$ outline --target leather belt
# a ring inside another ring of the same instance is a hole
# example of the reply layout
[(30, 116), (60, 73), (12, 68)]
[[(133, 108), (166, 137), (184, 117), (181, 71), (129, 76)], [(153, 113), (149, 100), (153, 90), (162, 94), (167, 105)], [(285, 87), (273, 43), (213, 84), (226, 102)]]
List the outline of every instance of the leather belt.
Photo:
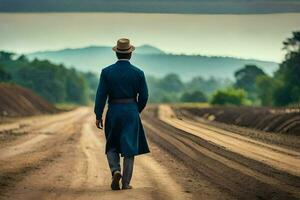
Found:
[(136, 102), (136, 99), (134, 98), (122, 98), (118, 99), (113, 99), (109, 101), (112, 103), (129, 103)]

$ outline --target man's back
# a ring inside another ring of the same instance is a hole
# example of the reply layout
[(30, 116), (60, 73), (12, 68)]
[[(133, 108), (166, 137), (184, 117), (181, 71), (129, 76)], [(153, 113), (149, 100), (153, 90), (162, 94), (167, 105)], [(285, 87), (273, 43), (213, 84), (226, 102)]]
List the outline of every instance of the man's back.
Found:
[(107, 98), (109, 103), (117, 99), (122, 99), (131, 98), (136, 100), (139, 112), (143, 110), (146, 105), (148, 98), (148, 91), (146, 82), (145, 77), (143, 71), (131, 65), (129, 61), (123, 60), (119, 60), (114, 64), (103, 69), (101, 73), (100, 81), (96, 96), (95, 111), (97, 118), (98, 119), (102, 117), (103, 110), (106, 102)]
[(142, 82), (144, 78), (144, 72), (130, 64), (130, 62), (125, 60), (121, 60), (110, 66), (103, 69), (104, 76), (103, 77), (105, 80), (107, 85), (109, 85), (108, 89), (108, 93), (109, 101), (114, 99), (129, 98), (136, 98), (138, 93), (140, 93), (141, 89)]

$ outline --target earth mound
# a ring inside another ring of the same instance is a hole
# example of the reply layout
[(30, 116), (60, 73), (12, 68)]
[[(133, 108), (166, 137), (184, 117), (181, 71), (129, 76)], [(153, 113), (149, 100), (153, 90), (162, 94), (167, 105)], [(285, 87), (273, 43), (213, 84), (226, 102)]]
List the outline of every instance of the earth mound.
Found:
[(256, 107), (209, 107), (205, 108), (181, 108), (180, 111), (182, 112), (186, 112), (191, 115), (201, 117), (206, 119), (210, 121), (215, 121), (244, 127), (253, 128), (259, 130), (270, 132), (281, 133), (295, 135), (300, 135), (300, 108), (278, 108)]
[(26, 116), (35, 115), (39, 114), (54, 113), (58, 112), (58, 109), (57, 109), (52, 105), (42, 98), (38, 96), (32, 91), (28, 89), (22, 88), (22, 87), (10, 84), (5, 84), (1, 83), (0, 86), (0, 116), (5, 117), (9, 117)]

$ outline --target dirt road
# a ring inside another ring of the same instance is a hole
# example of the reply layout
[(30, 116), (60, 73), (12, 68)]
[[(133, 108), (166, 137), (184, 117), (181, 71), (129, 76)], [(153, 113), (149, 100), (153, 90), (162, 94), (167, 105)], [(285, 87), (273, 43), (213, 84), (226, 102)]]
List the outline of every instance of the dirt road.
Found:
[(132, 185), (135, 189), (124, 191), (111, 191), (109, 186), (111, 177), (104, 153), (105, 138), (102, 132), (94, 127), (94, 116), (90, 108), (81, 108), (61, 114), (40, 116), (21, 119), (9, 124), (0, 124), (0, 199), (64, 199), (131, 199), (242, 199), (300, 199), (300, 152), (271, 144), (267, 144), (241, 135), (199, 123), (190, 119), (178, 119), (170, 107), (165, 105), (149, 107), (143, 114), (143, 119), (147, 135), (150, 140), (151, 154), (137, 157)]
[(189, 197), (184, 196), (181, 186), (174, 181), (168, 170), (155, 161), (151, 155), (142, 156), (136, 160), (135, 170), (134, 178), (132, 182), (134, 189), (130, 191), (120, 191), (114, 192), (110, 190), (110, 184), (111, 178), (104, 152), (104, 146), (105, 142), (103, 133), (94, 127), (94, 118), (91, 109), (81, 108), (74, 111), (57, 115), (30, 118), (19, 121), (9, 125), (0, 125), (1, 134), (12, 134), (17, 132), (22, 133), (14, 138), (10, 138), (6, 141), (2, 138), (0, 148), (0, 175), (1, 199), (11, 199), (15, 200), (20, 199), (61, 199), (65, 200), (70, 199), (158, 199), (186, 199)]

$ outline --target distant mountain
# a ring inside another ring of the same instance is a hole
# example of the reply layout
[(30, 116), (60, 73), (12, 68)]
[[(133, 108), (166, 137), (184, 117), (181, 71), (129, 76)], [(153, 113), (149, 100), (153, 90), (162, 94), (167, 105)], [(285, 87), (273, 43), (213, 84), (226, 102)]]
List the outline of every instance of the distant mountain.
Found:
[(133, 12), (156, 13), (198, 13), (221, 14), (247, 14), (270, 13), (300, 12), (300, 4), (299, 0), (150, 0), (130, 0), (126, 1), (122, 0), (70, 0), (0, 0), (0, 12)]
[(157, 54), (165, 54), (165, 52), (157, 48), (150, 45), (143, 45), (139, 47), (138, 47), (136, 51), (134, 52), (136, 53), (145, 55), (145, 54), (149, 55), (150, 54), (154, 55)]
[[(169, 73), (177, 73), (184, 80), (188, 80), (196, 76), (210, 77), (211, 76), (222, 78), (232, 78), (235, 71), (241, 68), (246, 64), (255, 64), (262, 68), (266, 72), (270, 74), (275, 71), (278, 67), (277, 63), (265, 61), (244, 59), (229, 57), (224, 57), (193, 55), (179, 55), (167, 54), (159, 49), (149, 45), (145, 45), (143, 46), (137, 47), (132, 59), (133, 64), (141, 67), (147, 75), (152, 75), (157, 77), (161, 77)], [(68, 66), (72, 66), (82, 71), (92, 71), (98, 73), (105, 67), (115, 62), (116, 58), (110, 47), (98, 46), (94, 46), (90, 47), (73, 49), (66, 49), (55, 51), (48, 51), (32, 53), (27, 55), (30, 59), (38, 58), (39, 59), (47, 59), (55, 63), (62, 63)]]

